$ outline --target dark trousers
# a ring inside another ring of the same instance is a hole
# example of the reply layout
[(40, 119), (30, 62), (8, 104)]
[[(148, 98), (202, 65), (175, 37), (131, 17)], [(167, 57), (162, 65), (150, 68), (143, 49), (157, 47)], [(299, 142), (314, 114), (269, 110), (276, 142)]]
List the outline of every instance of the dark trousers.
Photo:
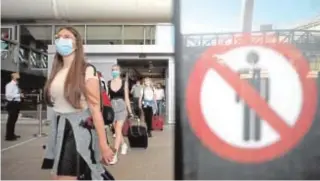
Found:
[(143, 108), (144, 116), (145, 121), (147, 126), (148, 132), (151, 132), (152, 128), (152, 121), (153, 115), (153, 111), (152, 107), (146, 106), (148, 107), (145, 107)]
[(140, 118), (141, 116), (141, 111), (139, 107), (139, 98), (133, 98), (133, 108), (134, 114)]
[(14, 101), (9, 101), (7, 105), (8, 117), (6, 127), (6, 138), (11, 139), (9, 138), (14, 138), (15, 134), (15, 125), (17, 121), (19, 115), (20, 109), (20, 102)]

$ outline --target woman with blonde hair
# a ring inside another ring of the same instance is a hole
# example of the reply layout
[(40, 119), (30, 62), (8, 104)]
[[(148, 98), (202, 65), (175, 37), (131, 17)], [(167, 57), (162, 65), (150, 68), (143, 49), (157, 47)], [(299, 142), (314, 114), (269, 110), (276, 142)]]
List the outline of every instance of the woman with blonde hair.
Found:
[[(87, 64), (85, 60), (82, 39), (78, 31), (71, 27), (64, 27), (57, 32), (55, 43), (57, 53), (54, 59), (51, 72), (45, 87), (45, 99), (48, 105), (53, 108), (53, 114), (50, 119), (51, 121), (51, 131), (46, 148), (45, 157), (42, 165), (42, 169), (52, 169), (53, 177), (54, 180), (75, 180), (79, 179), (92, 180), (104, 180), (106, 173), (101, 163), (108, 164), (112, 161), (114, 153), (107, 143), (106, 134), (104, 127), (104, 122), (100, 108), (100, 84), (94, 67)], [(88, 121), (92, 121), (95, 129), (91, 129), (85, 126)], [(97, 157), (101, 155), (103, 159)]]
[(152, 118), (157, 108), (156, 107), (156, 101), (155, 90), (153, 87), (151, 79), (148, 77), (144, 79), (144, 86), (141, 92), (139, 100), (139, 105), (140, 109), (142, 109), (144, 114), (144, 118), (147, 126), (148, 133), (148, 137), (152, 137)]

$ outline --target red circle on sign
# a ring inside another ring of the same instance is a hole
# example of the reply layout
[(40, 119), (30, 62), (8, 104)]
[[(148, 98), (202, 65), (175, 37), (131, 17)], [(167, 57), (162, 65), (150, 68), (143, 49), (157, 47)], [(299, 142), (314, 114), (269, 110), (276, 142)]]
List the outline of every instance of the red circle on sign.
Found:
[[(222, 54), (235, 48), (250, 46), (257, 46), (257, 44), (249, 43), (248, 44), (224, 46), (217, 46), (208, 48), (196, 62), (188, 80), (186, 95), (186, 105), (187, 113), (191, 127), (193, 131), (203, 144), (207, 148), (221, 157), (230, 160), (242, 163), (259, 163), (269, 161), (284, 154), (292, 149), (304, 136), (308, 131), (312, 124), (316, 111), (317, 101), (317, 90), (315, 81), (307, 77), (309, 71), (309, 67), (307, 62), (298, 50), (293, 46), (286, 44), (269, 44), (259, 45), (273, 50), (282, 54), (291, 64), (298, 74), (299, 76), (302, 87), (302, 95), (303, 101), (301, 111), (295, 124), (293, 127), (285, 127), (284, 123), (280, 123), (274, 120), (280, 119), (277, 115), (269, 116), (270, 111), (260, 110), (261, 114), (265, 115), (265, 117), (269, 117), (268, 123), (272, 126), (273, 125), (281, 130), (280, 139), (272, 144), (262, 148), (242, 148), (231, 145), (219, 137), (211, 130), (207, 124), (201, 109), (200, 96), (202, 86), (204, 78), (209, 69), (214, 69), (217, 73), (229, 72), (224, 70), (223, 65), (219, 64), (213, 56), (217, 54)], [(248, 97), (249, 102), (260, 107), (267, 104), (260, 101), (259, 105), (254, 99), (249, 100), (252, 95), (244, 95), (249, 93), (243, 93), (243, 95)], [(239, 82), (232, 82), (233, 86), (237, 87)], [(229, 79), (231, 77), (226, 73), (225, 79)], [(251, 108), (252, 106), (248, 103)]]

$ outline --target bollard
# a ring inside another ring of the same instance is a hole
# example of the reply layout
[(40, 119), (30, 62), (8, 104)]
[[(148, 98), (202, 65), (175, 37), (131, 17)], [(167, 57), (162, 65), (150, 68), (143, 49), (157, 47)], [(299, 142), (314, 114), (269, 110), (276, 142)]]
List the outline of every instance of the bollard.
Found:
[(38, 133), (34, 134), (35, 137), (43, 137), (48, 135), (44, 133), (43, 134), (42, 125), (42, 104), (41, 95), (41, 91), (40, 94), (37, 95), (37, 110), (39, 122), (38, 127)]

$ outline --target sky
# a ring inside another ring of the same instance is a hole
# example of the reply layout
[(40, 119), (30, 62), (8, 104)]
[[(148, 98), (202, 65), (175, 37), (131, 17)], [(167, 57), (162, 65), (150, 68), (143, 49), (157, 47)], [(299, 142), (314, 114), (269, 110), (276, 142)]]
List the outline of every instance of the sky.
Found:
[[(181, 0), (181, 31), (184, 33), (196, 33), (236, 31), (241, 31), (241, 18), (242, 0)], [(292, 28), (299, 24), (306, 22), (320, 15), (320, 0), (255, 0), (254, 4), (253, 21), (253, 28), (258, 30), (261, 24), (272, 24), (275, 29), (287, 29)]]

